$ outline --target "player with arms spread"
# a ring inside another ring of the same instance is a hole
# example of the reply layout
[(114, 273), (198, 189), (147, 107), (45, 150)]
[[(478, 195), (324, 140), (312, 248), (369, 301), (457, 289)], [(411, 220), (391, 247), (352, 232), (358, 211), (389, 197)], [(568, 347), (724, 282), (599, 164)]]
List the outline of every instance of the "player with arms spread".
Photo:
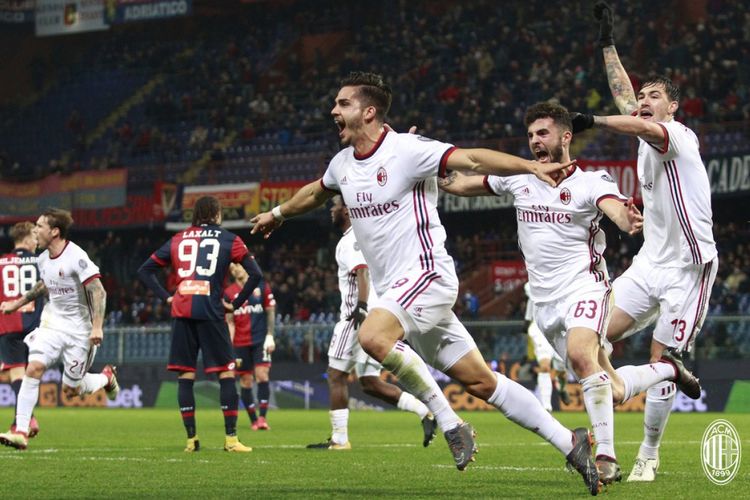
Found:
[[(0, 257), (0, 302), (15, 300), (32, 289), (38, 280), (37, 257), (35, 253), (37, 243), (34, 231), (35, 224), (27, 221), (17, 223), (10, 229), (9, 234), (14, 243), (13, 251)], [(44, 303), (44, 298), (40, 296), (13, 313), (0, 315), (0, 370), (9, 370), (11, 386), (15, 394), (17, 403), (28, 356), (28, 347), (24, 342), (25, 337), (39, 325), (40, 317)], [(40, 431), (36, 419), (32, 416), (29, 429), (29, 437), (33, 437)], [(10, 429), (15, 431), (15, 419)]]
[[(648, 365), (623, 367), (614, 371), (603, 346), (612, 305), (611, 288), (603, 254), (607, 240), (599, 225), (605, 213), (622, 231), (632, 234), (640, 232), (643, 219), (631, 199), (626, 200), (609, 174), (603, 171), (583, 172), (574, 165), (564, 172), (565, 178), (557, 187), (551, 187), (530, 175), (509, 177), (452, 175), (440, 184), (446, 192), (463, 196), (512, 193), (518, 225), (519, 246), (523, 254), (529, 276), (529, 296), (535, 307), (534, 317), (536, 324), (581, 382), (584, 400), (597, 444), (596, 462), (600, 479), (605, 484), (620, 480), (621, 475), (614, 448), (614, 419), (612, 402), (620, 403), (664, 380), (677, 380), (686, 391), (700, 396), (700, 384), (677, 360), (668, 355)], [(568, 162), (572, 123), (568, 111), (558, 104), (538, 103), (528, 108), (525, 119), (530, 151), (541, 162)]]
[(437, 423), (426, 406), (412, 395), (395, 385), (383, 381), (380, 377), (382, 366), (363, 351), (358, 339), (359, 328), (367, 315), (369, 304), (374, 303), (375, 295), (370, 284), (368, 267), (352, 229), (348, 210), (339, 194), (333, 197), (330, 211), (332, 222), (343, 234), (336, 247), (335, 255), (338, 266), (339, 289), (341, 294), (340, 321), (335, 325), (328, 352), (329, 365), (327, 370), (331, 409), (329, 413), (332, 431), (330, 439), (324, 442), (308, 445), (310, 449), (348, 450), (352, 448), (348, 438), (349, 398), (348, 392), (349, 374), (354, 370), (364, 392), (399, 408), (417, 414), (421, 419), (423, 431), (423, 446), (428, 447), (436, 433)]
[[(274, 340), (276, 303), (270, 287), (263, 278), (243, 305), (225, 315), (238, 365), (236, 373), (240, 375), (240, 397), (250, 418), (252, 430), (270, 430), (266, 418), (270, 396), (269, 376), (275, 344)], [(224, 300), (231, 303), (240, 293), (249, 276), (241, 264), (232, 263), (229, 270), (235, 281), (224, 290)], [(254, 379), (257, 383), (260, 417), (256, 413), (252, 388)]]
[[(197, 199), (193, 211), (192, 226), (178, 233), (153, 253), (138, 270), (139, 278), (162, 299), (171, 304), (171, 314), (174, 318), (168, 370), (178, 372), (178, 403), (187, 435), (186, 453), (200, 451), (200, 442), (196, 432), (194, 383), (198, 352), (202, 353), (205, 373), (218, 373), (220, 388), (220, 405), (224, 416), (225, 432), (224, 450), (231, 452), (249, 452), (253, 450), (239, 442), (236, 431), (238, 408), (238, 397), (235, 381), (235, 363), (230, 336), (224, 318), (225, 310), (230, 312), (240, 307), (262, 279), (262, 272), (240, 237), (221, 228), (222, 212), (219, 200), (209, 195)], [(240, 263), (250, 276), (232, 303), (222, 301), (223, 285), (231, 262)], [(156, 271), (170, 264), (176, 271), (178, 279), (176, 292), (171, 296), (156, 277)]]
[[(629, 269), (613, 282), (616, 306), (606, 335), (611, 342), (622, 340), (651, 324), (655, 324), (651, 344), (651, 362), (658, 360), (668, 351), (673, 357), (691, 351), (706, 316), (710, 295), (718, 268), (718, 255), (712, 231), (711, 191), (707, 173), (699, 152), (699, 142), (694, 132), (673, 118), (679, 106), (680, 90), (670, 79), (663, 77), (652, 78), (643, 83), (637, 95), (619, 58), (614, 43), (612, 9), (604, 2), (597, 2), (595, 15), (600, 22), (600, 40), (610, 89), (622, 116), (577, 115), (573, 124), (580, 130), (591, 127), (636, 137), (639, 141), (637, 169), (644, 205), (644, 243)], [(659, 466), (659, 448), (675, 395), (675, 385), (666, 381), (648, 389), (644, 419), (644, 438), (628, 481), (653, 481)]]
[(444, 175), (446, 168), (502, 175), (533, 173), (546, 182), (556, 183), (549, 175), (556, 175), (564, 165), (554, 163), (542, 164), (488, 149), (462, 149), (413, 134), (398, 134), (384, 127), (384, 120), (391, 103), (391, 91), (378, 74), (353, 73), (343, 81), (331, 113), (339, 129), (340, 140), (346, 147), (332, 159), (322, 179), (306, 185), (287, 202), (253, 218), (253, 232), (261, 232), (268, 236), (284, 219), (311, 211), (337, 193), (341, 194), (348, 208), (354, 231), (368, 265), (378, 298), (360, 328), (359, 339), (364, 350), (395, 375), (407, 390), (427, 405), (444, 433), (458, 469), (463, 470), (473, 458), (475, 451), (474, 430), (459, 418), (428, 371), (425, 361), (463, 383), (471, 394), (492, 404), (511, 420), (536, 433), (554, 445), (583, 476), (588, 488), (595, 494), (598, 489), (598, 475), (591, 456), (590, 437), (586, 429), (569, 430), (543, 409), (533, 394), (508, 378), (489, 369), (472, 338), (452, 311), (458, 292), (458, 281), (453, 260), (444, 248), (446, 234), (437, 212), (437, 176)]
[(69, 212), (51, 207), (36, 220), (35, 231), (38, 247), (43, 250), (37, 261), (40, 278), (33, 287), (20, 298), (0, 304), (0, 310), (7, 314), (13, 313), (47, 293), (50, 301), (42, 312), (39, 327), (25, 338), (29, 350), (28, 363), (18, 396), (15, 430), (0, 435), (0, 443), (22, 450), (27, 448), (31, 416), (38, 399), (41, 378), (46, 369), (63, 359), (63, 390), (68, 396), (90, 394), (104, 387), (109, 399), (114, 400), (119, 390), (114, 369), (108, 365), (98, 374), (87, 373), (94, 359), (97, 348), (103, 340), (103, 325), (106, 303), (106, 292), (100, 280), (99, 268), (89, 258), (85, 251), (67, 238), (73, 220)]

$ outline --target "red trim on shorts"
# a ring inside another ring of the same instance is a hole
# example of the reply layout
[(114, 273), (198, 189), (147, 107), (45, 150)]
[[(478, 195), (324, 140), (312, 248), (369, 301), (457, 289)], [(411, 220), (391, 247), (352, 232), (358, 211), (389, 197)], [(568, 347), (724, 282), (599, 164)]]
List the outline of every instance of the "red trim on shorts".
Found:
[(209, 367), (204, 369), (204, 373), (214, 373), (226, 371), (234, 371), (234, 368), (230, 368), (229, 366), (235, 364), (234, 362), (228, 363), (230, 364), (219, 366), (213, 367)]
[(234, 370), (237, 375), (253, 374), (254, 373), (253, 370), (241, 370), (238, 369)]
[(270, 367), (272, 363), (270, 362), (263, 362), (255, 364), (256, 367)]
[(597, 327), (597, 332), (600, 336), (602, 335), (606, 335), (606, 331), (604, 331), (605, 322), (605, 318), (607, 318), (609, 313), (609, 306), (610, 302), (609, 298), (611, 294), (612, 290), (609, 286), (603, 298), (601, 308), (602, 313), (600, 319), (599, 323)]
[(189, 372), (195, 372), (196, 368), (195, 367), (191, 367), (180, 365), (175, 365), (169, 364), (167, 365), (167, 369), (168, 371)]
[(8, 370), (14, 368), (20, 367), (24, 367), (28, 364), (26, 363), (22, 363), (6, 364), (4, 363), (0, 365), (0, 371)]
[(698, 330), (698, 323), (700, 318), (704, 316), (706, 307), (709, 301), (710, 289), (709, 291), (708, 283), (710, 279), (712, 266), (713, 266), (713, 260), (704, 265), (703, 274), (701, 278), (701, 285), (699, 293), (699, 300), (696, 308), (696, 312), (691, 333), (685, 346), (690, 346)]
[(358, 155), (355, 150), (353, 154), (356, 160), (365, 160), (373, 156), (382, 144), (388, 132), (388, 128), (384, 128), (384, 129), (380, 136), (378, 140), (370, 150), (366, 153), (362, 155)]

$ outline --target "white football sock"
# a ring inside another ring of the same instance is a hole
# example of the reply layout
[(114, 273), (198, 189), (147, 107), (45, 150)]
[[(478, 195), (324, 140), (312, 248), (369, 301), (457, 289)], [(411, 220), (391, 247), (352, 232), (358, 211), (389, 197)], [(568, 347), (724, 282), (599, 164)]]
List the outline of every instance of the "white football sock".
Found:
[(525, 428), (534, 432), (552, 444), (564, 455), (568, 455), (573, 448), (571, 431), (558, 422), (552, 415), (543, 408), (535, 396), (522, 386), (499, 373), (495, 373), (498, 383), (494, 392), (487, 402), (499, 409), (507, 418)]
[(658, 452), (660, 444), (671, 410), (676, 393), (676, 388), (673, 382), (662, 382), (648, 389), (647, 394), (644, 416), (644, 439), (641, 445), (639, 454), (644, 457), (654, 459), (658, 458)]
[(429, 414), (429, 410), (425, 404), (418, 400), (411, 394), (403, 390), (398, 401), (397, 406), (399, 409), (416, 413), (420, 419), (424, 419)]
[(348, 428), (349, 408), (346, 409), (330, 410), (329, 414), (332, 430), (332, 435), (331, 439), (334, 443), (342, 445), (346, 444), (348, 441)]
[(78, 385), (79, 393), (80, 395), (91, 394), (104, 387), (108, 383), (108, 379), (106, 375), (100, 374), (87, 373), (83, 378)]
[(24, 375), (17, 399), (16, 420), (16, 431), (28, 434), (30, 421), (34, 408), (38, 400), (39, 392), (40, 380), (30, 377)]
[(657, 362), (649, 364), (636, 366), (631, 365), (620, 367), (616, 371), (623, 381), (624, 385), (624, 394), (622, 403), (660, 382), (673, 380), (675, 377), (675, 369), (672, 364), (664, 362)]
[(537, 382), (539, 393), (539, 398), (543, 408), (547, 411), (552, 411), (551, 398), (553, 388), (552, 383), (551, 374), (548, 372), (541, 372), (537, 374)]
[(437, 383), (430, 374), (424, 361), (405, 343), (398, 340), (382, 362), (382, 366), (397, 376), (400, 383), (413, 395), (425, 404), (433, 414), (443, 432), (453, 429), (462, 422), (453, 410)]
[(614, 447), (614, 416), (611, 380), (605, 371), (600, 371), (581, 380), (584, 403), (592, 425), (592, 429), (597, 446), (596, 455), (605, 455), (612, 458), (616, 458)]

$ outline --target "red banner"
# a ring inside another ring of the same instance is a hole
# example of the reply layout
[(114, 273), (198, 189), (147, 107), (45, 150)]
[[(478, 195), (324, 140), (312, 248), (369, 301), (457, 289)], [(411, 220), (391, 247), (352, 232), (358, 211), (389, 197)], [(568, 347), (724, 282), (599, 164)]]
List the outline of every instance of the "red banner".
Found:
[(525, 264), (523, 260), (509, 260), (505, 261), (495, 261), (492, 265), (492, 272), (493, 282), (503, 291), (509, 291), (517, 288), (525, 283), (528, 279)]
[(613, 178), (616, 182), (622, 194), (626, 197), (633, 197), (636, 204), (642, 205), (642, 201), (637, 174), (636, 159), (629, 161), (595, 160), (577, 160), (577, 164), (585, 171), (606, 170)]
[(74, 210), (73, 215), (76, 228), (85, 229), (98, 229), (146, 226), (164, 221), (164, 216), (161, 210), (156, 210), (153, 196), (144, 194), (129, 194), (125, 206), (121, 207), (98, 209)]

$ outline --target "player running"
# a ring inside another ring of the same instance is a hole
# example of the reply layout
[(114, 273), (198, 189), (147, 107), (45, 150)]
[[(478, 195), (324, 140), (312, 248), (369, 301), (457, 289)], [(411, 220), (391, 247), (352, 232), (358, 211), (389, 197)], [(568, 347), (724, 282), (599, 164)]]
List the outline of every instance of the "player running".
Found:
[[(597, 2), (595, 15), (600, 22), (599, 43), (603, 52), (608, 82), (616, 104), (623, 116), (603, 116), (579, 115), (576, 124), (580, 129), (594, 127), (639, 138), (637, 169), (644, 205), (644, 243), (629, 269), (613, 283), (615, 294), (615, 307), (607, 334), (611, 342), (622, 340), (654, 323), (651, 347), (651, 363), (668, 353), (676, 357), (691, 351), (705, 319), (718, 265), (718, 255), (712, 231), (711, 188), (699, 150), (699, 142), (694, 132), (673, 118), (679, 106), (680, 90), (666, 77), (652, 78), (643, 83), (637, 96), (614, 46), (612, 10), (605, 2)], [(648, 389), (644, 419), (644, 437), (628, 481), (654, 481), (659, 465), (659, 448), (676, 393), (674, 384), (665, 381)]]
[[(607, 484), (622, 479), (614, 448), (614, 419), (612, 402), (621, 403), (661, 381), (677, 381), (686, 393), (694, 398), (700, 397), (700, 385), (679, 360), (666, 353), (648, 365), (623, 367), (614, 371), (603, 346), (612, 305), (610, 282), (603, 254), (607, 240), (599, 225), (604, 214), (623, 231), (634, 235), (641, 230), (643, 219), (631, 200), (625, 199), (609, 174), (603, 171), (583, 172), (574, 165), (564, 172), (565, 177), (557, 187), (551, 187), (530, 175), (509, 177), (452, 175), (440, 185), (446, 192), (465, 196), (509, 193), (513, 195), (518, 225), (519, 246), (525, 259), (530, 285), (529, 295), (535, 306), (534, 320), (558, 354), (563, 358), (581, 382), (584, 400), (597, 444), (596, 463), (602, 483)], [(528, 109), (525, 118), (529, 148), (539, 162), (569, 162), (569, 145), (573, 139), (571, 117), (563, 106), (550, 103), (538, 103)]]
[[(171, 314), (174, 318), (168, 370), (178, 372), (178, 404), (187, 436), (186, 452), (200, 451), (200, 442), (196, 432), (194, 383), (198, 352), (201, 351), (205, 373), (218, 373), (220, 388), (220, 405), (224, 416), (225, 434), (224, 450), (231, 452), (251, 452), (252, 448), (243, 445), (238, 439), (236, 431), (238, 408), (238, 397), (235, 382), (235, 362), (228, 330), (224, 318), (225, 310), (232, 311), (241, 307), (263, 277), (261, 271), (242, 240), (234, 234), (221, 228), (222, 214), (220, 202), (210, 195), (197, 199), (193, 211), (192, 226), (174, 236), (152, 254), (142, 265), (138, 271), (139, 278), (162, 299), (171, 304)], [(222, 302), (223, 285), (231, 262), (240, 263), (250, 276), (232, 303)], [(156, 277), (156, 271), (169, 264), (175, 269), (178, 280), (176, 292), (171, 296)]]
[(308, 448), (339, 450), (352, 449), (348, 437), (349, 399), (348, 392), (349, 374), (354, 371), (364, 392), (399, 408), (417, 414), (421, 419), (423, 431), (423, 446), (427, 447), (436, 436), (437, 423), (426, 406), (412, 395), (395, 385), (383, 381), (380, 377), (382, 366), (363, 351), (358, 339), (359, 327), (366, 317), (369, 305), (374, 302), (375, 295), (369, 282), (368, 267), (352, 229), (348, 210), (339, 194), (333, 197), (330, 211), (332, 222), (343, 234), (336, 247), (335, 255), (338, 266), (339, 289), (341, 294), (340, 321), (335, 325), (328, 352), (329, 365), (327, 370), (331, 409), (329, 413), (332, 431), (331, 437), (325, 442), (308, 445)]
[(43, 250), (37, 261), (40, 279), (22, 297), (0, 304), (1, 311), (9, 315), (48, 293), (49, 302), (43, 310), (39, 326), (24, 339), (29, 349), (28, 363), (18, 395), (15, 430), (0, 434), (0, 444), (23, 450), (27, 448), (32, 413), (38, 399), (40, 380), (46, 369), (63, 359), (63, 391), (69, 396), (89, 394), (104, 388), (110, 401), (116, 399), (119, 389), (114, 368), (108, 365), (98, 374), (87, 373), (94, 359), (97, 348), (103, 342), (103, 325), (106, 303), (106, 292), (100, 280), (99, 268), (90, 259), (84, 250), (68, 239), (68, 233), (73, 221), (70, 212), (51, 207), (36, 220), (35, 231), (38, 247)]
[(253, 233), (261, 232), (268, 236), (285, 218), (303, 214), (321, 205), (335, 194), (340, 193), (349, 209), (354, 232), (367, 262), (378, 299), (360, 328), (359, 339), (365, 351), (395, 375), (408, 391), (426, 404), (435, 417), (446, 438), (458, 469), (464, 470), (476, 453), (473, 427), (459, 418), (428, 371), (425, 361), (463, 383), (471, 394), (492, 404), (511, 420), (536, 433), (554, 445), (582, 475), (592, 494), (598, 492), (598, 475), (591, 456), (590, 437), (586, 429), (568, 430), (546, 411), (529, 391), (506, 377), (489, 369), (472, 338), (451, 310), (457, 297), (458, 283), (453, 260), (444, 248), (446, 233), (437, 214), (437, 178), (449, 168), (505, 175), (532, 173), (546, 182), (556, 183), (550, 176), (567, 165), (554, 163), (542, 164), (488, 149), (461, 149), (417, 135), (396, 133), (384, 128), (384, 119), (391, 102), (391, 91), (378, 74), (352, 73), (342, 84), (331, 113), (339, 129), (339, 138), (346, 147), (333, 158), (322, 178), (302, 188), (287, 202), (253, 218)]

